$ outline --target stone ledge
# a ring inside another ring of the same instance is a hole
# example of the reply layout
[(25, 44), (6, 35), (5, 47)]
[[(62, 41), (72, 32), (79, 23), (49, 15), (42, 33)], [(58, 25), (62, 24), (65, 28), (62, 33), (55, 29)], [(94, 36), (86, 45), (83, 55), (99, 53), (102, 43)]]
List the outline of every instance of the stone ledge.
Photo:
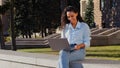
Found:
[[(7, 50), (0, 50), (0, 64), (1, 62), (0, 67), (1, 68), (17, 68), (15, 67), (19, 68), (23, 68), (22, 65), (26, 68), (28, 66), (30, 68), (55, 68), (57, 67), (57, 63), (58, 57), (59, 56), (55, 55), (42, 54), (40, 53), (41, 54), (36, 53), (38, 54), (32, 53), (19, 52)], [(85, 68), (120, 68), (120, 61), (105, 60), (95, 59), (86, 59), (83, 61), (77, 61), (71, 62), (75, 65), (76, 64), (78, 65), (82, 63), (84, 67)], [(8, 65), (8, 67), (4, 67), (7, 65)], [(2, 67), (1, 66), (2, 63)]]
[[(29, 65), (38, 66), (51, 67), (56, 67), (53, 65), (58, 65), (54, 63), (57, 63), (56, 59), (57, 61), (57, 59), (58, 58), (52, 55), (42, 54), (37, 54), (31, 53), (19, 52), (7, 50), (0, 50), (0, 61), (4, 61), (14, 63), (24, 64)], [(52, 57), (53, 57), (55, 58), (53, 59), (48, 59)], [(51, 62), (52, 60), (52, 64)]]

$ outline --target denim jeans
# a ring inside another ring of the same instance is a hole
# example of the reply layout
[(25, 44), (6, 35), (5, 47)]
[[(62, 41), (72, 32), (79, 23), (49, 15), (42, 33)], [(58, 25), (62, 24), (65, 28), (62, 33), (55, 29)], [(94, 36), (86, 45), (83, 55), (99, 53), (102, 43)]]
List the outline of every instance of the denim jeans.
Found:
[(71, 65), (69, 65), (71, 61), (79, 60), (83, 60), (85, 57), (85, 49), (83, 48), (84, 49), (76, 50), (71, 52), (63, 50), (60, 51), (59, 54), (58, 67), (56, 68), (71, 68), (69, 66)]

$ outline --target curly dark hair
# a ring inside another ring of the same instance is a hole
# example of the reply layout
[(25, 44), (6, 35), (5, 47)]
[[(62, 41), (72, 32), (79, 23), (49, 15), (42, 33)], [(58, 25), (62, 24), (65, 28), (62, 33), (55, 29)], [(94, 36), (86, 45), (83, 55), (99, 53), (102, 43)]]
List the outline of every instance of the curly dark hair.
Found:
[(78, 9), (72, 6), (67, 6), (63, 11), (61, 17), (61, 26), (62, 28), (67, 24), (71, 22), (67, 19), (67, 17), (66, 13), (69, 11), (71, 11), (77, 13), (78, 13), (77, 20), (81, 22), (84, 22), (81, 16), (80, 17), (80, 13)]

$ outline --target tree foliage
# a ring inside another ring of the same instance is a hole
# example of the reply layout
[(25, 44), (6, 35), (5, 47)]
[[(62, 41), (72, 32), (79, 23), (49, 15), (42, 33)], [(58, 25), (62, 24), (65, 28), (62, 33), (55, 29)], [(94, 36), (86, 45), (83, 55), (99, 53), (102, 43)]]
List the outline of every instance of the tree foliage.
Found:
[[(23, 35), (23, 37), (25, 36), (26, 38), (31, 37), (32, 33), (39, 32), (40, 32), (42, 33), (42, 37), (46, 36), (47, 34), (46, 28), (47, 29), (49, 30), (49, 34), (52, 33), (51, 30), (57, 28), (60, 24), (61, 9), (60, 5), (61, 7), (61, 0), (14, 0), (14, 20), (16, 32), (16, 36)], [(80, 7), (79, 4), (79, 0), (68, 0), (68, 1), (67, 5), (71, 5), (79, 8)], [(9, 1), (11, 0), (7, 0)]]
[(0, 5), (0, 14), (4, 14), (7, 10), (8, 12), (8, 10), (10, 7), (10, 2), (7, 0), (6, 0), (4, 4), (2, 5)]
[(56, 28), (59, 24), (60, 26), (60, 7), (59, 0), (16, 0), (15, 3), (15, 18), (16, 28), (18, 32), (16, 33), (21, 32), (19, 33), (24, 35), (25, 34), (27, 38), (27, 34), (28, 35), (30, 36), (33, 32), (40, 32), (41, 30), (42, 34), (42, 37), (44, 33), (46, 37), (46, 29), (49, 28)]
[(79, 9), (80, 12), (80, 0), (68, 0), (68, 5), (70, 5), (76, 7), (78, 9)]
[(84, 19), (87, 24), (88, 22), (88, 25), (92, 28), (95, 23), (94, 22), (94, 15), (93, 8), (94, 10), (93, 0), (89, 0), (88, 3), (86, 10)]

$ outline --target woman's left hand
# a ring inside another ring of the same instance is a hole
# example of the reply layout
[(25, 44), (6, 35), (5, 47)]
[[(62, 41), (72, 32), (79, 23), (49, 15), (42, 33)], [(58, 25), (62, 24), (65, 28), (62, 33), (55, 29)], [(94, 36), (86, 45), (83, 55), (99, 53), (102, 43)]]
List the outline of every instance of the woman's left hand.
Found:
[(77, 44), (77, 46), (76, 44), (74, 48), (77, 50), (81, 49), (79, 48), (84, 48), (86, 46), (83, 44)]

